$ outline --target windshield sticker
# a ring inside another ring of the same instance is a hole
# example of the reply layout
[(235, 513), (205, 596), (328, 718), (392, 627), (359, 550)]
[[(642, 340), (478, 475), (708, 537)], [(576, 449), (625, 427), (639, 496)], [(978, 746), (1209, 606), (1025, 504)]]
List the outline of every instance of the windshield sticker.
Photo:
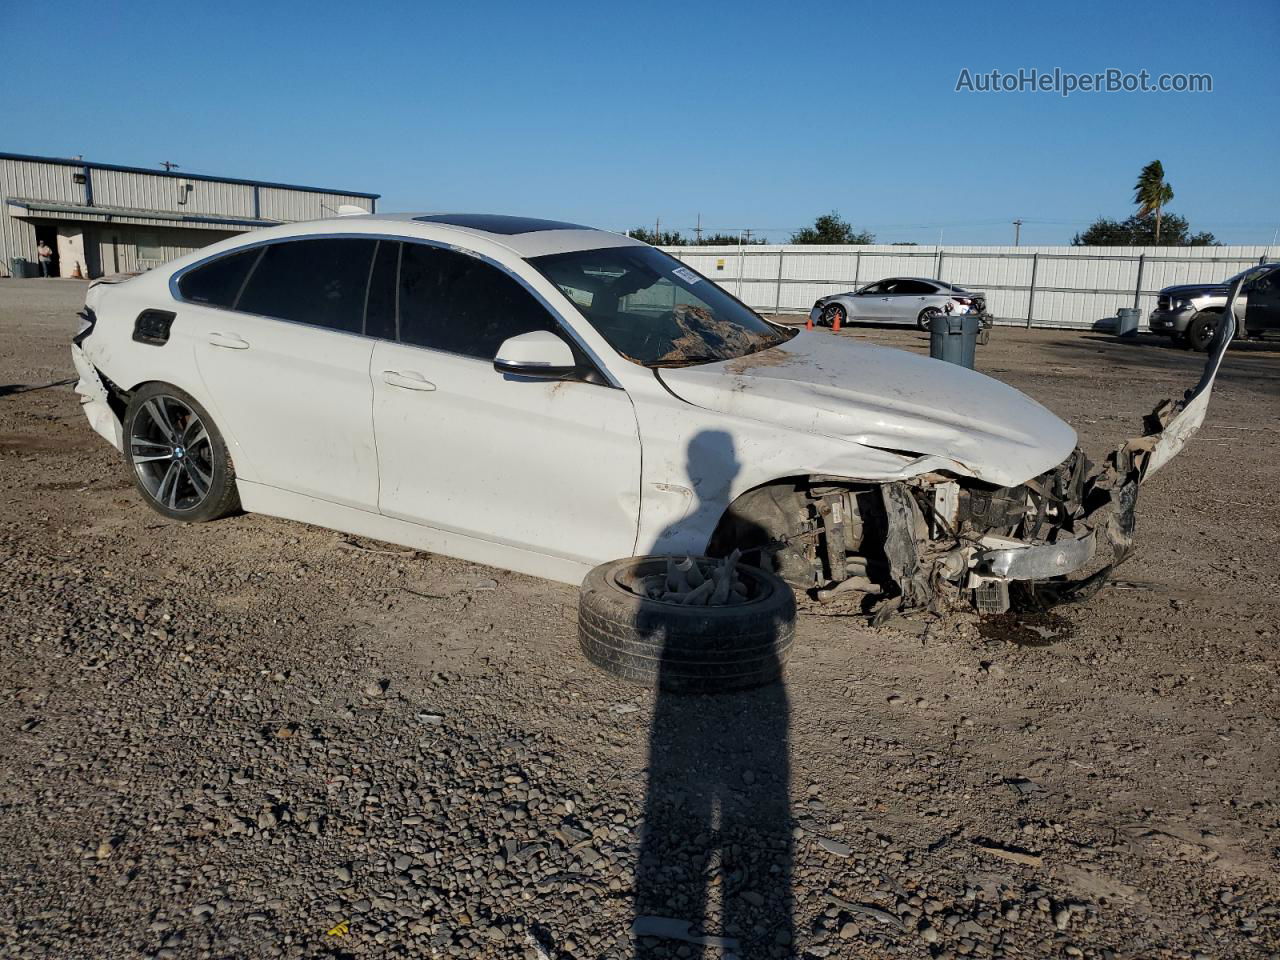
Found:
[(701, 278), (687, 267), (681, 266), (673, 270), (672, 273), (689, 284), (696, 284)]

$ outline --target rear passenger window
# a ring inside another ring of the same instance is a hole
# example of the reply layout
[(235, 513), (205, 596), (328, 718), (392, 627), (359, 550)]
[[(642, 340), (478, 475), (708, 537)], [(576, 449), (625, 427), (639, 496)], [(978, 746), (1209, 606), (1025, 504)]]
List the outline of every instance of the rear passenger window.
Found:
[(531, 293), (509, 275), (477, 258), (427, 245), (406, 243), (402, 249), (399, 302), (400, 340), (405, 343), (492, 361), (501, 343), (513, 336), (534, 331), (558, 329), (554, 318)]
[(261, 252), (261, 248), (255, 248), (218, 259), (185, 273), (178, 282), (179, 291), (183, 299), (192, 302), (227, 308), (233, 307), (245, 280)]
[(236, 306), (236, 310), (352, 333), (362, 333), (365, 302), (372, 260), (377, 244), (374, 239), (307, 239), (267, 245)]

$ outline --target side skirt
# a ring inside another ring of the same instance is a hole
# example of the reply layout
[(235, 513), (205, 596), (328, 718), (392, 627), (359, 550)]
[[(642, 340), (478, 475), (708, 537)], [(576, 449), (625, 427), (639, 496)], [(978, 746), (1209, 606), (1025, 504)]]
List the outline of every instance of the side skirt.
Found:
[(358, 536), (374, 539), (574, 585), (580, 585), (591, 566), (494, 542), (457, 534), (286, 491), (262, 484), (236, 479), (242, 507), (247, 511), (315, 525)]

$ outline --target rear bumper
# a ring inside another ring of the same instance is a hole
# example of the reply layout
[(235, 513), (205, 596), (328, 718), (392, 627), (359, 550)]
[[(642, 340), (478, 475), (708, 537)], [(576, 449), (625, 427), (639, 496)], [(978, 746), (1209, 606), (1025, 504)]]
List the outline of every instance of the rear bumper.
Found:
[(73, 361), (79, 380), (74, 391), (80, 398), (80, 402), (91, 427), (118, 450), (123, 451), (122, 425), (109, 404), (107, 389), (97, 371), (89, 361), (80, 346), (74, 344), (71, 349)]

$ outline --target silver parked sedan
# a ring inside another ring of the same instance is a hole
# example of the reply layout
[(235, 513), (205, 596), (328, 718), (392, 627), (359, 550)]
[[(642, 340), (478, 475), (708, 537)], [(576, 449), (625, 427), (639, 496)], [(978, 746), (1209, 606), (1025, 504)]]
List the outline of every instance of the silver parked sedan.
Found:
[(985, 313), (985, 296), (942, 281), (923, 278), (889, 278), (865, 286), (855, 291), (836, 294), (818, 299), (811, 310), (810, 317), (816, 323), (831, 326), (838, 320), (842, 324), (853, 321), (865, 322), (915, 323), (922, 331), (934, 317), (947, 313)]

